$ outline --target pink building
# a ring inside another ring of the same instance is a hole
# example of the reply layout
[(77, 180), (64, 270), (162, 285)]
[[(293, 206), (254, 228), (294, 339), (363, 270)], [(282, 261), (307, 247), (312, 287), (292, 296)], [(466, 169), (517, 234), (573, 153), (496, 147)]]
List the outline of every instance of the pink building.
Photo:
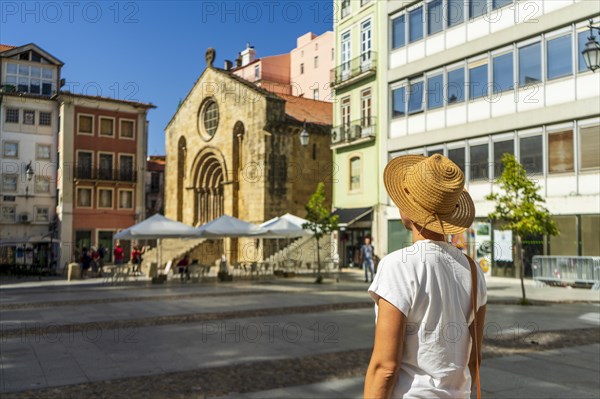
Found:
[(230, 70), (236, 75), (274, 93), (297, 96), (324, 101), (332, 101), (330, 85), (330, 70), (334, 67), (333, 32), (326, 32), (319, 36), (309, 32), (297, 39), (297, 47), (290, 52), (291, 53), (257, 58), (255, 49), (248, 44), (245, 50), (240, 52), (234, 66), (231, 61), (225, 61), (225, 69)]
[(334, 37), (333, 32), (329, 31), (317, 36), (310, 32), (302, 36), (297, 39), (297, 47), (291, 51), (291, 70), (290, 74), (294, 95), (302, 95), (307, 98), (324, 101), (333, 102), (332, 91), (330, 85), (330, 72), (334, 65)]

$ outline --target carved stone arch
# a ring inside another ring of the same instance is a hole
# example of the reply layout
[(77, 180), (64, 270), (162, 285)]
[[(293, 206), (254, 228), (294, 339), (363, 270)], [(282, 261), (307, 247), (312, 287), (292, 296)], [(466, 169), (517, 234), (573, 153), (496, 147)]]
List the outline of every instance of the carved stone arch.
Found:
[(194, 203), (194, 225), (200, 225), (206, 223), (219, 217), (224, 214), (224, 190), (223, 185), (227, 173), (224, 158), (220, 152), (214, 148), (208, 147), (200, 151), (194, 160), (192, 169), (193, 173), (192, 180), (195, 194)]

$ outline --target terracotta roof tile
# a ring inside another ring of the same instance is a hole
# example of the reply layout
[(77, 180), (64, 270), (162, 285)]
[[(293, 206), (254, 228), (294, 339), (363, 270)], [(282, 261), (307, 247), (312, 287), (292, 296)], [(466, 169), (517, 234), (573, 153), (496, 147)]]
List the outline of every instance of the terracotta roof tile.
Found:
[(16, 48), (16, 46), (1, 44), (0, 45), (0, 53), (5, 51), (10, 50), (14, 48)]
[(278, 94), (278, 96), (286, 100), (285, 111), (287, 115), (299, 121), (303, 122), (305, 119), (307, 123), (332, 126), (333, 121), (333, 107), (332, 103), (289, 95)]

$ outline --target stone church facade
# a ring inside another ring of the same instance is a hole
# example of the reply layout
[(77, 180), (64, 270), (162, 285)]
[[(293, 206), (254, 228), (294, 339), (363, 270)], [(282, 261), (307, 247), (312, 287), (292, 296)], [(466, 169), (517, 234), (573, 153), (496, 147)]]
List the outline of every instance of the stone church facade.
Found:
[[(302, 217), (306, 214), (304, 206), (320, 181), (325, 182), (328, 200), (331, 196), (334, 178), (331, 152), (329, 148), (329, 135), (332, 111), (330, 103), (271, 93), (227, 71), (213, 66), (215, 50), (209, 49), (206, 55), (207, 65), (166, 128), (165, 216), (196, 227), (225, 214), (253, 223), (259, 223), (288, 212)], [(310, 134), (308, 146), (301, 145), (300, 134), (303, 128)], [(236, 258), (239, 243), (234, 240), (225, 244)]]

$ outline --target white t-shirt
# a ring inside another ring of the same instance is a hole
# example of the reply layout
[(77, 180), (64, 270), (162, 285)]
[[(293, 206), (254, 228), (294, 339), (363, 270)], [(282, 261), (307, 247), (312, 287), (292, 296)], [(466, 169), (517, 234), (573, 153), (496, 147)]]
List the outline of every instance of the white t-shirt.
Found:
[[(368, 291), (375, 301), (379, 296), (399, 309), (407, 317), (407, 322), (402, 361), (392, 398), (469, 398), (471, 390), (471, 379), (468, 363), (471, 347), (471, 340), (468, 328), (474, 318), (471, 309), (471, 275), (469, 262), (460, 250), (445, 242), (424, 240), (385, 256), (379, 263), (377, 273)], [(478, 276), (478, 288), (477, 309), (487, 302), (485, 278), (481, 268), (477, 266)], [(374, 311), (377, 319), (377, 304)]]

